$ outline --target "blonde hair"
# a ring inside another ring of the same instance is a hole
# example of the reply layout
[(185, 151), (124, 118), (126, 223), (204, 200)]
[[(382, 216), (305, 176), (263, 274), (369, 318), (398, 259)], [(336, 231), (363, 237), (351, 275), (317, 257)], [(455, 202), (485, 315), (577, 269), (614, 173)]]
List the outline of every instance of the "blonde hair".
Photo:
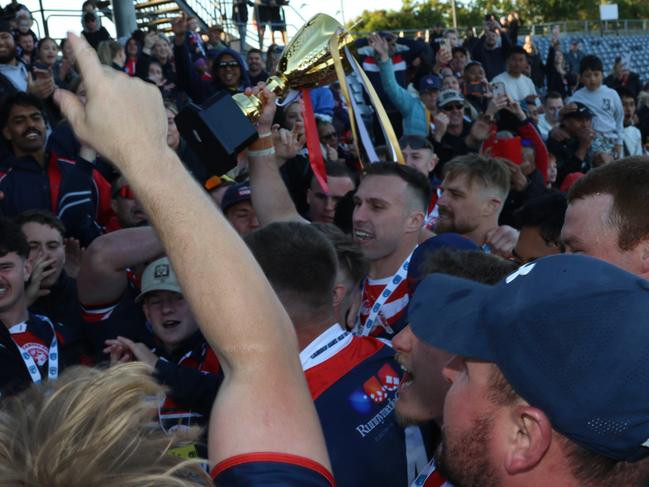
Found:
[(97, 50), (97, 54), (101, 63), (110, 67), (115, 57), (120, 50), (124, 50), (124, 48), (118, 41), (112, 40), (107, 40), (99, 43)]
[(181, 487), (212, 485), (210, 478), (200, 467), (198, 460), (185, 461), (168, 453), (169, 449), (197, 437), (199, 431), (192, 431), (181, 436), (166, 436), (154, 421), (156, 409), (164, 389), (152, 378), (150, 368), (140, 363), (127, 363), (104, 370), (75, 367), (67, 370), (56, 382), (34, 385), (20, 395), (4, 400), (0, 412), (0, 486), (99, 487)]

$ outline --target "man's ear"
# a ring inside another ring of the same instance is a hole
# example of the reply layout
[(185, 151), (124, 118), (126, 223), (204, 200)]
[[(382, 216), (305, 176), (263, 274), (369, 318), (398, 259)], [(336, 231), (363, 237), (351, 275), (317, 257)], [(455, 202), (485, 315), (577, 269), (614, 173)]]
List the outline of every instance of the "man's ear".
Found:
[(510, 428), (508, 448), (504, 461), (504, 467), (510, 476), (527, 471), (533, 468), (542, 461), (550, 446), (552, 439), (552, 426), (546, 415), (540, 410), (527, 405), (513, 407), (510, 416)]
[(10, 134), (10, 133), (7, 126), (6, 126), (2, 129), (2, 133), (4, 137), (7, 141), (11, 141)]
[(424, 224), (425, 216), (422, 211), (412, 211), (408, 217), (405, 227), (406, 233), (411, 233), (416, 232), (418, 233), (422, 228)]
[(345, 285), (341, 283), (336, 283), (333, 289), (333, 306), (336, 307), (340, 306), (342, 302), (343, 302), (347, 292), (347, 289)]
[(27, 259), (24, 259), (23, 267), (24, 275), (24, 281), (27, 282), (29, 281), (33, 269), (32, 260), (29, 258), (25, 258)]
[(501, 208), (503, 203), (501, 199), (495, 196), (491, 196), (483, 202), (483, 216), (490, 216), (494, 214), (499, 212)]
[(638, 250), (640, 261), (640, 270), (641, 274), (645, 279), (649, 279), (649, 238), (641, 240), (641, 241), (638, 245)]

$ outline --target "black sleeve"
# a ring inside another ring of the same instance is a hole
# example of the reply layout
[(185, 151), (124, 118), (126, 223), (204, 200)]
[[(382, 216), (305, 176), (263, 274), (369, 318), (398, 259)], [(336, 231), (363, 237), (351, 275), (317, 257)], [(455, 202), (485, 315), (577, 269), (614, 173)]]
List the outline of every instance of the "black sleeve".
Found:
[(92, 188), (94, 187), (93, 174), (94, 164), (79, 158), (73, 170), (63, 179), (58, 207), (58, 216), (65, 225), (68, 235), (78, 239), (83, 247), (87, 247), (92, 241), (102, 233), (101, 226), (96, 222), (95, 217), (99, 203), (93, 194)]
[(197, 73), (192, 68), (187, 40), (180, 46), (174, 44), (174, 54), (176, 69), (177, 83), (178, 87), (189, 95), (195, 103), (200, 103), (216, 91), (212, 88), (213, 84), (209, 82), (201, 81), (198, 77)]
[(543, 195), (546, 191), (543, 178), (539, 171), (535, 170), (527, 177), (528, 183), (526, 188), (521, 191), (511, 190), (509, 193), (499, 220), (499, 225), (506, 225), (515, 226), (514, 212), (530, 200), (536, 197)]
[(170, 396), (174, 402), (183, 407), (189, 408), (194, 411), (206, 416), (209, 416), (216, 395), (223, 379), (222, 373), (217, 375), (209, 373), (205, 373), (195, 369), (172, 363), (163, 359), (160, 359), (156, 362), (154, 376), (163, 384), (170, 388)]

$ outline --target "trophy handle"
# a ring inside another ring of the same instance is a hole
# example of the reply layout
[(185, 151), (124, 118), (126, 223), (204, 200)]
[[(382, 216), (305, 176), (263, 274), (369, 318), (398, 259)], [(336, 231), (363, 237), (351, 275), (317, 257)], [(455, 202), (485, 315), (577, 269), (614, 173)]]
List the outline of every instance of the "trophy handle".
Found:
[[(247, 96), (240, 92), (232, 97), (237, 104), (248, 119), (255, 123), (261, 115), (263, 104), (262, 100), (257, 96)], [(267, 88), (274, 93), (281, 99), (288, 92), (288, 83), (285, 77), (280, 73), (272, 76), (266, 82)]]

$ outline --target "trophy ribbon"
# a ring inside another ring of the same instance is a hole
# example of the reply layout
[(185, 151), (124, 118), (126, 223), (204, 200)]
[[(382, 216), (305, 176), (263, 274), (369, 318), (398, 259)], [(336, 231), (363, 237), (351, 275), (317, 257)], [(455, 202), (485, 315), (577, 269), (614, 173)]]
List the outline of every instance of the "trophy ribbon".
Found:
[(337, 77), (341, 87), (341, 90), (345, 99), (349, 113), (350, 124), (353, 136), (353, 140), (358, 156), (358, 161), (362, 169), (363, 165), (359, 147), (359, 142), (357, 126), (356, 115), (350, 94), (339, 50), (338, 34), (331, 37), (329, 44), (329, 49), (332, 56)]
[(309, 163), (320, 186), (325, 193), (329, 193), (325, 164), (323, 157), (316, 123), (310, 95), (310, 90), (306, 88), (301, 89), (305, 112), (304, 119), (307, 148), (309, 156)]
[(346, 53), (347, 59), (354, 71), (359, 77), (366, 90), (379, 119), (379, 121), (387, 143), (391, 150), (393, 158), (400, 164), (406, 164), (394, 130), (381, 101), (376, 92), (371, 82), (354, 56), (347, 51)]

